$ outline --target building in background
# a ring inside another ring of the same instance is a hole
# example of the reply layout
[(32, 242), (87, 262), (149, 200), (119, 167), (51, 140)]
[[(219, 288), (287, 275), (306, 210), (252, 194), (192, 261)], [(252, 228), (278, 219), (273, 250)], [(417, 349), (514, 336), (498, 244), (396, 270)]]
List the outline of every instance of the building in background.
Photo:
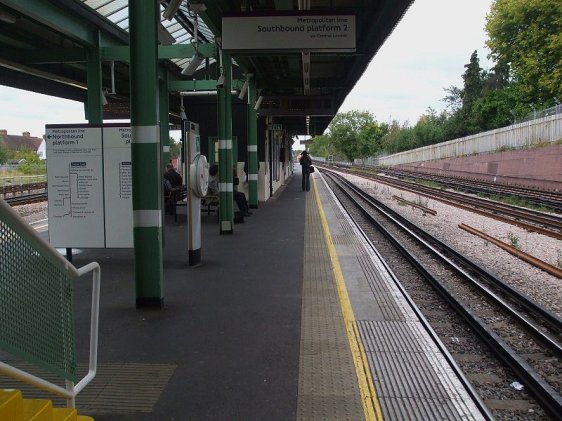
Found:
[(23, 132), (22, 135), (14, 135), (8, 134), (6, 129), (0, 129), (0, 145), (6, 149), (12, 151), (16, 151), (26, 149), (36, 152), (39, 158), (43, 160), (46, 158), (45, 142), (43, 138), (30, 136), (30, 132)]

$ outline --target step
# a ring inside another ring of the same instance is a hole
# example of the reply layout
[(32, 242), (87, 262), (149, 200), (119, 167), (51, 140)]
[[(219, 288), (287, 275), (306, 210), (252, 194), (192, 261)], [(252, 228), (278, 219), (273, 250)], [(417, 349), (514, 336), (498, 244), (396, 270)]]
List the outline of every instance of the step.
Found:
[(77, 421), (77, 412), (75, 409), (71, 408), (54, 408), (53, 411), (53, 416), (52, 420), (55, 421)]
[(77, 410), (73, 408), (54, 408), (51, 400), (43, 399), (24, 399), (20, 390), (0, 389), (0, 421), (94, 421), (93, 417), (78, 415)]
[(17, 390), (0, 389), (0, 420), (4, 421), (15, 421), (23, 418), (23, 398), (21, 392)]
[(52, 401), (45, 399), (24, 399), (23, 402), (23, 418), (21, 418), (21, 421), (53, 421), (52, 414), (53, 408)]

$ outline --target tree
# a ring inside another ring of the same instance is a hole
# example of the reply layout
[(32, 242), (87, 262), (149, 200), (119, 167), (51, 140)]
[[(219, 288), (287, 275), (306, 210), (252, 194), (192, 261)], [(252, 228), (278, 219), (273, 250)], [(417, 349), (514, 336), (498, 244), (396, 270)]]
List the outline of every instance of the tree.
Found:
[(388, 154), (395, 153), (400, 151), (401, 133), (409, 129), (406, 122), (402, 126), (398, 120), (393, 120), (387, 129), (387, 133), (385, 135), (381, 140), (381, 146), (383, 151)]
[(376, 120), (365, 124), (360, 130), (359, 134), (358, 157), (364, 159), (369, 157), (378, 155), (382, 150), (382, 140), (388, 132), (388, 124), (384, 123), (379, 124)]
[(0, 140), (0, 164), (2, 164), (6, 162), (9, 157), (9, 153), (8, 149), (3, 146), (1, 139)]
[(181, 144), (181, 142), (175, 140), (174, 138), (170, 137), (170, 156), (176, 156), (176, 157), (180, 156)]
[(437, 114), (432, 108), (428, 108), (426, 114), (422, 115), (413, 129), (413, 136), (412, 140), (415, 148), (434, 144), (442, 142), (445, 140), (445, 134), (444, 123), (448, 117), (446, 113)]
[(462, 89), (452, 85), (448, 88), (444, 89), (447, 94), (442, 100), (446, 103), (446, 107), (452, 115), (457, 112), (462, 108), (463, 101), (462, 103), (462, 96), (463, 94)]
[(483, 81), (484, 73), (480, 66), (477, 51), (474, 51), (471, 55), (469, 63), (465, 65), (465, 71), (463, 75), (464, 85), (462, 91), (462, 106), (458, 113), (457, 126), (458, 131), (456, 136), (464, 136), (480, 132), (480, 127), (478, 123), (478, 119), (474, 111), (474, 105), (482, 95), (484, 82)]
[(17, 168), (25, 174), (44, 174), (46, 170), (45, 162), (40, 159), (35, 151), (30, 149), (24, 148), (15, 152), (15, 159), (24, 160)]
[(517, 85), (524, 97), (523, 101), (547, 107), (562, 99), (562, 2), (558, 0), (496, 0), (492, 5), (491, 10), (487, 17), (486, 29), (489, 38), (487, 45), (491, 51), (491, 56), (497, 64), (509, 70), (509, 76)]
[(331, 137), (328, 135), (322, 135), (320, 136), (316, 136), (312, 138), (311, 143), (309, 149), (311, 154), (316, 157), (322, 157), (326, 158), (330, 155), (335, 155), (338, 153), (332, 143)]
[(367, 129), (368, 125), (376, 124), (374, 117), (370, 112), (353, 110), (345, 113), (338, 113), (334, 118), (328, 127), (330, 137), (332, 141), (332, 145), (350, 161), (352, 161), (356, 158), (370, 156), (365, 154), (370, 147), (370, 145), (375, 143), (374, 139), (369, 138), (368, 133), (371, 129)]

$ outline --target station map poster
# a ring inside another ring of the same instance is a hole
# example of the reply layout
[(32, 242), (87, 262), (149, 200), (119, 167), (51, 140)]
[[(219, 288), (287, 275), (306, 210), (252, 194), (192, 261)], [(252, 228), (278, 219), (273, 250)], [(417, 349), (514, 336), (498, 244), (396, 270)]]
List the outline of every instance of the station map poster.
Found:
[(103, 140), (103, 158), (105, 213), (105, 239), (107, 248), (124, 248), (133, 247), (133, 224), (132, 191), (131, 144), (132, 131), (129, 125), (116, 125), (110, 124), (104, 126), (102, 134)]
[(80, 247), (101, 248), (105, 246), (103, 230), (99, 230), (104, 224), (102, 157), (102, 139), (100, 127), (93, 127), (85, 125), (46, 125), (46, 151), (48, 166), (48, 192), (49, 196), (48, 205), (50, 243), (55, 247)]

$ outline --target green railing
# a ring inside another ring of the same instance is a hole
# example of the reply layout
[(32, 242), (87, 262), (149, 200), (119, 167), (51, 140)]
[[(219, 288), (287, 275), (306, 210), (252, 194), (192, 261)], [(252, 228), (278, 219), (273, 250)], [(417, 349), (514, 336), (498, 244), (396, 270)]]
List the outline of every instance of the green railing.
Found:
[[(52, 384), (0, 361), (0, 372), (27, 382), (67, 398), (70, 406), (74, 404), (74, 397), (95, 375), (97, 360), (97, 342), (100, 270), (98, 263), (91, 263), (81, 268), (77, 269), (46, 242), (2, 199), (0, 200), (0, 349), (20, 359), (32, 363), (66, 380), (66, 388)], [(76, 366), (75, 336), (73, 318), (73, 281), (87, 272), (93, 272), (92, 319), (90, 337), (90, 369), (87, 376), (74, 386), (77, 377)]]

